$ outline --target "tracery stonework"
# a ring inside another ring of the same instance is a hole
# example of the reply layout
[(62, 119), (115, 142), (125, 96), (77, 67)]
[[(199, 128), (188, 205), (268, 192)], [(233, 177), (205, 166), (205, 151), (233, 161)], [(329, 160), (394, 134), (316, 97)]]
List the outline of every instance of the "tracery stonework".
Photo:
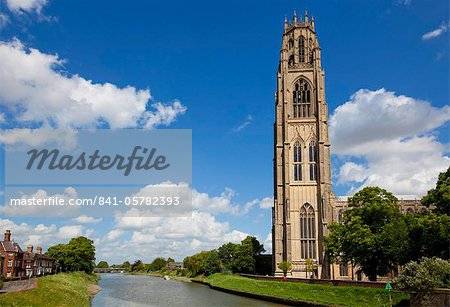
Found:
[[(321, 49), (316, 35), (314, 18), (309, 19), (308, 15), (298, 19), (295, 14), (292, 22), (285, 21), (277, 77), (277, 90), (275, 94), (276, 111), (274, 129), (274, 198), (272, 236), (272, 249), (274, 274), (280, 276), (284, 273), (277, 267), (281, 261), (290, 261), (293, 269), (288, 272), (288, 277), (309, 277), (306, 273), (306, 260), (311, 259), (316, 267), (314, 274), (316, 278), (356, 279), (354, 272), (350, 272), (351, 266), (328, 263), (324, 256), (323, 239), (327, 234), (327, 225), (331, 222), (339, 222), (347, 206), (346, 198), (336, 198), (332, 192), (331, 179), (330, 143), (328, 135), (328, 110), (325, 94), (324, 72), (321, 63)], [(422, 210), (419, 200), (401, 199), (400, 204), (404, 213)], [(358, 275), (358, 279), (364, 278)]]

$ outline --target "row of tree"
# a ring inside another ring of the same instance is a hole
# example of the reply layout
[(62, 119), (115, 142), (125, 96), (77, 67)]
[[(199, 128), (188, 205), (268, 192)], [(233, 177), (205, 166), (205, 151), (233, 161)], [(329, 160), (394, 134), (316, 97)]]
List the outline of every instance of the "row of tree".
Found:
[(429, 191), (427, 195), (422, 200), (422, 204), (431, 208), (430, 212), (424, 212), (413, 214), (402, 214), (398, 205), (398, 200), (392, 193), (377, 187), (366, 187), (348, 199), (349, 210), (344, 213), (342, 224), (334, 223), (329, 226), (330, 233), (325, 239), (325, 250), (330, 260), (336, 262), (351, 263), (354, 267), (358, 267), (370, 280), (375, 281), (378, 276), (384, 275), (411, 261), (416, 261), (424, 257), (438, 257), (445, 260), (449, 260), (450, 232), (450, 168), (445, 172), (440, 174), (436, 188)]
[(66, 244), (59, 244), (49, 247), (46, 255), (54, 259), (54, 264), (57, 272), (83, 271), (91, 274), (95, 266), (95, 249), (94, 242), (86, 237), (81, 236), (79, 237), (73, 238)]
[(195, 276), (201, 274), (209, 275), (226, 270), (235, 273), (255, 273), (256, 270), (261, 271), (267, 270), (269, 274), (271, 269), (271, 264), (265, 262), (261, 255), (265, 250), (263, 246), (255, 237), (247, 236), (240, 244), (228, 243), (221, 246), (217, 249), (207, 251), (203, 251), (194, 255), (185, 258), (183, 262), (185, 268), (191, 276)]

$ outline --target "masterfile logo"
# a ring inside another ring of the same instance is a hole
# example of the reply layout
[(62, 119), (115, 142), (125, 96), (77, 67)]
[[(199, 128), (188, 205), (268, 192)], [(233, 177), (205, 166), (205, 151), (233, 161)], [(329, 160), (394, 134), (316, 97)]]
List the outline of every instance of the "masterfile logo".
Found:
[(76, 135), (74, 142), (64, 143), (72, 145), (44, 144), (40, 146), (11, 145), (5, 147), (5, 203), (1, 211), (6, 215), (37, 216), (73, 216), (81, 214), (88, 214), (94, 216), (116, 215), (137, 216), (182, 216), (191, 214), (192, 146), (191, 130), (79, 130)]

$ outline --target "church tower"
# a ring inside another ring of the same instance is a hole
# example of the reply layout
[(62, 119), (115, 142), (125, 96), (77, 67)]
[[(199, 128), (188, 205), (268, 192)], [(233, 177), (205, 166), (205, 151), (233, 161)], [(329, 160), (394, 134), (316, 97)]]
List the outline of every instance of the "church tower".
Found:
[(326, 233), (327, 221), (331, 220), (332, 211), (331, 206), (332, 197), (330, 159), (330, 145), (328, 135), (328, 113), (325, 95), (324, 72), (321, 65), (321, 51), (315, 30), (314, 18), (309, 18), (307, 13), (298, 19), (294, 11), (293, 21), (289, 22), (285, 18), (280, 58), (277, 74), (277, 91), (275, 95), (276, 116), (274, 127), (274, 198), (272, 234), (273, 242), (273, 265), (276, 276), (284, 274), (277, 266), (281, 261), (290, 261), (292, 267), (287, 276), (309, 278), (306, 268), (306, 263), (312, 260), (314, 264), (314, 273), (317, 278), (329, 278), (329, 266), (323, 252), (323, 238)]

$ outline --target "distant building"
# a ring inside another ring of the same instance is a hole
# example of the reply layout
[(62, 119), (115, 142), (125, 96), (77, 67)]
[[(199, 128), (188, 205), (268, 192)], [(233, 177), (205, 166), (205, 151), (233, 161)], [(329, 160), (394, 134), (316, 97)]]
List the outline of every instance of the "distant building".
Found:
[(33, 245), (29, 244), (25, 253), (24, 251), (23, 262), (23, 268), (26, 272), (26, 276), (32, 277), (45, 275), (53, 273), (53, 265), (54, 261), (53, 259), (42, 254), (42, 247), (38, 246), (35, 254), (33, 251)]
[(183, 269), (184, 267), (183, 262), (168, 262), (166, 265), (166, 266), (169, 270), (173, 270), (178, 268), (179, 269)]
[(4, 240), (0, 242), (0, 253), (3, 259), (2, 268), (2, 276), (7, 277), (16, 277), (25, 275), (25, 271), (22, 266), (23, 256), (23, 252), (19, 245), (13, 241), (11, 241), (11, 234), (10, 230), (6, 230), (4, 234)]

